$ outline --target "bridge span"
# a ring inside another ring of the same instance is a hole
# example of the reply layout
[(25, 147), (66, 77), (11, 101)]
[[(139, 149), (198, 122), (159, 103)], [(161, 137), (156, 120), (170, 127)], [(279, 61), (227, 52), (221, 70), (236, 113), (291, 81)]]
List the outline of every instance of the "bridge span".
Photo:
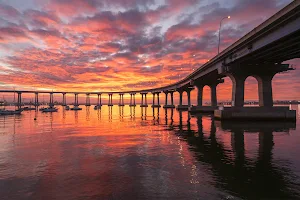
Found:
[[(147, 94), (152, 92), (153, 96), (152, 107), (160, 107), (159, 95), (162, 91), (166, 96), (164, 108), (175, 108), (173, 97), (174, 92), (180, 93), (180, 100), (177, 109), (187, 109), (191, 112), (214, 112), (215, 117), (221, 119), (296, 119), (296, 112), (286, 107), (273, 107), (272, 80), (275, 74), (291, 70), (293, 69), (287, 64), (281, 64), (285, 61), (296, 58), (300, 58), (300, 0), (295, 0), (233, 44), (189, 75), (183, 79), (173, 84), (163, 87), (134, 91), (104, 92), (90, 92), (42, 91), (24, 91), (0, 90), (0, 92), (11, 93), (16, 92), (18, 95), (18, 105), (21, 106), (23, 93), (35, 93), (35, 104), (39, 105), (38, 95), (44, 93), (50, 93), (50, 104), (53, 104), (53, 94), (59, 93), (63, 95), (63, 105), (67, 105), (66, 98), (66, 94), (74, 94), (75, 98), (74, 104), (79, 106), (78, 99), (78, 95), (82, 94), (86, 95), (86, 105), (90, 106), (90, 95), (98, 95), (97, 105), (102, 106), (101, 95), (105, 94), (109, 96), (108, 106), (113, 106), (112, 98), (114, 94), (119, 94), (119, 106), (124, 106), (124, 94), (130, 94), (130, 106), (136, 106), (135, 95), (139, 93), (142, 95), (141, 107), (147, 107)], [(252, 76), (257, 79), (258, 85), (259, 107), (254, 108), (244, 107), (244, 93), (245, 81), (248, 76)], [(217, 85), (224, 82), (223, 77), (229, 77), (232, 81), (232, 106), (229, 108), (218, 108), (216, 89)], [(203, 106), (202, 98), (203, 94), (203, 87), (207, 85), (211, 88), (211, 106)], [(191, 106), (191, 102), (190, 93), (196, 86), (198, 90), (197, 99), (197, 106)], [(183, 92), (187, 92), (188, 100), (188, 104), (183, 106), (182, 99)]]

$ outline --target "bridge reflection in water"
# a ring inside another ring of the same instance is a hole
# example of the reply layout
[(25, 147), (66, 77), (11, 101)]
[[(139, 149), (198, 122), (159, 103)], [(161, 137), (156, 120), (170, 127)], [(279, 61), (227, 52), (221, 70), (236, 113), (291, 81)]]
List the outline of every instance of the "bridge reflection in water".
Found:
[[(293, 198), (299, 195), (299, 185), (295, 186), (294, 183), (289, 182), (295, 175), (288, 167), (288, 162), (282, 166), (276, 163), (277, 161), (273, 159), (274, 137), (277, 133), (289, 134), (289, 131), (296, 129), (296, 123), (292, 122), (245, 122), (215, 121), (213, 117), (208, 115), (198, 115), (194, 116), (197, 120), (197, 130), (191, 128), (190, 116), (187, 117), (187, 122), (183, 124), (182, 116), (182, 112), (179, 112), (179, 123), (175, 125), (172, 120), (168, 123), (168, 117), (172, 118), (173, 113), (171, 110), (171, 116), (166, 115), (165, 121), (169, 129), (175, 131), (175, 134), (184, 139), (191, 146), (190, 150), (194, 151), (198, 161), (210, 165), (212, 171), (216, 179), (216, 187), (223, 189), (241, 197), (255, 199), (265, 198), (270, 199)], [(246, 156), (244, 138), (245, 134), (258, 134), (259, 145), (257, 158), (251, 159)], [(230, 153), (218, 139), (217, 134), (217, 129), (231, 133), (231, 138), (232, 156)], [(209, 135), (206, 135), (203, 130), (203, 118), (211, 120)]]

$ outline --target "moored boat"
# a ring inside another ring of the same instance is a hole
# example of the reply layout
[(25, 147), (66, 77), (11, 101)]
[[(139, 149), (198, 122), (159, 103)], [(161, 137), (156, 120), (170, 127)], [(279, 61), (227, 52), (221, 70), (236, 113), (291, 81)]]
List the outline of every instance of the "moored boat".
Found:
[(27, 107), (23, 107), (22, 110), (24, 111), (35, 110), (35, 108)]
[(0, 115), (15, 115), (23, 113), (22, 112), (22, 110), (6, 110), (2, 109), (1, 111), (0, 109)]
[(73, 106), (75, 107), (71, 108), (71, 110), (81, 110), (83, 109), (78, 106)]
[(94, 110), (100, 109), (102, 107), (98, 105), (95, 105), (94, 108)]
[(43, 107), (38, 110), (41, 111), (42, 111), (46, 109), (47, 108)]
[(44, 109), (43, 108), (42, 112), (56, 112), (59, 110), (57, 108), (53, 107), (49, 107)]

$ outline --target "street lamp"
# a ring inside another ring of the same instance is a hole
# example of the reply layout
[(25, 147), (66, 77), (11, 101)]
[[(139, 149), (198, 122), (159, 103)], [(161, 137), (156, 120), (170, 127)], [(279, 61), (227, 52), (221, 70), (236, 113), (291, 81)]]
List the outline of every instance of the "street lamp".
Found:
[(219, 36), (218, 49), (218, 53), (219, 55), (220, 41), (220, 34), (222, 22), (224, 19), (230, 19), (230, 16), (226, 16), (228, 17), (224, 17), (220, 22), (219, 32)]
[(197, 55), (193, 54), (192, 57), (191, 57), (189, 62), (191, 69), (192, 73), (194, 71), (193, 66), (191, 64), (191, 60), (195, 58), (194, 57)]

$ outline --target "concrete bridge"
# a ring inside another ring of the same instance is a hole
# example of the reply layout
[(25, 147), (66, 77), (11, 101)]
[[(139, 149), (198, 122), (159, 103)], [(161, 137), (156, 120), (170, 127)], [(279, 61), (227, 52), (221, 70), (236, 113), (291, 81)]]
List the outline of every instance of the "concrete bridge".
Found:
[[(90, 95), (98, 95), (98, 100), (97, 105), (102, 106), (101, 95), (109, 95), (109, 106), (113, 106), (112, 99), (115, 94), (120, 97), (119, 106), (124, 106), (124, 94), (130, 94), (131, 98), (130, 102), (130, 106), (136, 106), (135, 97), (136, 94), (141, 94), (142, 98), (141, 107), (148, 107), (147, 100), (147, 94), (151, 92), (153, 96), (152, 107), (160, 107), (159, 94), (163, 92), (167, 96), (163, 108), (175, 108), (173, 97), (174, 92), (180, 93), (180, 101), (177, 109), (189, 109), (190, 112), (214, 112), (215, 117), (221, 119), (296, 119), (296, 112), (291, 110), (287, 107), (273, 107), (272, 80), (275, 74), (286, 71), (293, 70), (288, 65), (281, 62), (300, 57), (300, 0), (295, 0), (233, 44), (189, 75), (183, 79), (173, 84), (164, 87), (135, 91), (103, 92), (76, 92), (56, 91), (52, 92), (46, 91), (16, 91), (18, 95), (18, 105), (21, 105), (22, 101), (21, 95), (24, 93), (35, 93), (35, 104), (39, 106), (38, 95), (44, 93), (50, 93), (50, 104), (53, 104), (53, 94), (59, 93), (63, 95), (63, 105), (67, 105), (66, 98), (66, 94), (74, 94), (75, 98), (74, 104), (78, 106), (78, 95), (82, 94), (86, 95), (86, 105), (90, 106)], [(233, 83), (232, 90), (232, 107), (221, 109), (217, 107), (217, 99), (216, 88), (218, 84), (223, 83), (223, 77), (230, 77)], [(245, 81), (248, 76), (252, 76), (257, 79), (258, 85), (259, 107), (254, 108), (244, 107), (244, 89)], [(211, 88), (211, 106), (202, 106), (203, 87), (207, 85)], [(191, 102), (190, 93), (196, 86), (198, 90), (197, 106), (191, 106)], [(186, 91), (188, 98), (188, 105), (182, 105), (182, 94)], [(15, 92), (12, 90), (0, 90), (0, 92)]]

